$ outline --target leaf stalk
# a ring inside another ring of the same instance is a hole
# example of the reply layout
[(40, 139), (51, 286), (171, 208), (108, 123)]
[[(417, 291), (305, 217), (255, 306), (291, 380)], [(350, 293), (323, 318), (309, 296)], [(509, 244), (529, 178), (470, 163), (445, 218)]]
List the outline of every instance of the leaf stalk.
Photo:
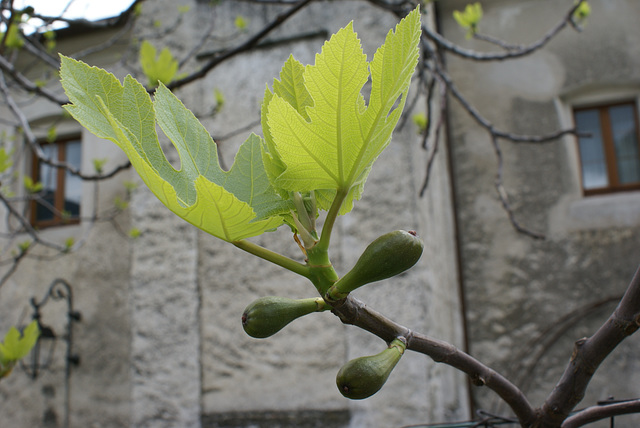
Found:
[(332, 231), (336, 220), (338, 216), (343, 203), (348, 194), (348, 189), (338, 188), (335, 197), (327, 214), (322, 230), (320, 239), (315, 247), (320, 251), (328, 251)]
[(247, 240), (241, 240), (232, 242), (233, 245), (247, 252), (302, 276), (311, 280), (311, 271), (310, 267), (281, 254), (274, 252)]

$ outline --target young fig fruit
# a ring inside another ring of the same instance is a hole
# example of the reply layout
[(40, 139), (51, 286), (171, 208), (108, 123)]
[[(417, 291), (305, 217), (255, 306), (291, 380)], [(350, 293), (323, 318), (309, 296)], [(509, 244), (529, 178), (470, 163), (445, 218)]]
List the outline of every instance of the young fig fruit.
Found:
[(242, 316), (242, 324), (243, 328), (247, 334), (255, 338), (266, 338), (276, 333), (288, 324), (295, 319), (313, 312), (320, 311), (327, 309), (325, 302), (322, 298), (294, 299), (282, 297), (269, 296), (260, 298), (256, 300), (246, 307)]
[(359, 400), (367, 398), (379, 391), (387, 380), (391, 372), (398, 362), (403, 354), (406, 347), (405, 341), (398, 339), (394, 339), (391, 343), (389, 347), (380, 353), (372, 356), (359, 357), (346, 363), (339, 371), (336, 378), (336, 383), (341, 394), (347, 398)]
[(382, 235), (368, 245), (352, 269), (340, 279), (327, 291), (326, 295), (329, 301), (335, 301), (346, 297), (348, 293), (363, 285), (392, 277), (401, 273), (412, 267), (422, 255), (424, 244), (414, 231), (398, 230)]

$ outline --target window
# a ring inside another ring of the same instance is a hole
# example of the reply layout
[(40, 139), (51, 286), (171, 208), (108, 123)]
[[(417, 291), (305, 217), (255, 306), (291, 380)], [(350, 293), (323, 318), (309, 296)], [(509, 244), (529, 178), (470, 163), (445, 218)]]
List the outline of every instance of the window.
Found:
[(591, 136), (579, 136), (578, 140), (582, 177), (582, 184), (585, 195), (605, 193), (628, 190), (640, 189), (640, 147), (638, 135), (638, 114), (636, 105), (634, 101), (588, 108), (574, 109), (574, 117), (577, 130), (582, 133), (587, 133)]
[[(65, 169), (53, 167), (34, 157), (33, 170), (33, 180), (42, 184), (42, 189), (31, 203), (31, 220), (33, 225), (39, 227), (46, 227), (58, 225), (75, 223), (79, 222), (82, 187), (82, 180)], [(46, 158), (65, 163), (79, 169), (81, 165), (81, 139), (78, 136), (64, 139), (60, 139), (52, 143), (41, 144)]]

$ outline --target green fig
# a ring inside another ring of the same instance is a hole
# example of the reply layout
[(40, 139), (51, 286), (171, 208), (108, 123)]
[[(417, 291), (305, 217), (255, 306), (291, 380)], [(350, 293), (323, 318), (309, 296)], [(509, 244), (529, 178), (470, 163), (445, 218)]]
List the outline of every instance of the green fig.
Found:
[(255, 338), (266, 338), (276, 333), (288, 324), (295, 319), (313, 312), (326, 310), (327, 308), (323, 298), (293, 299), (282, 297), (269, 296), (257, 299), (245, 308), (242, 317), (242, 325), (246, 333)]
[(363, 285), (395, 276), (407, 270), (417, 263), (423, 252), (424, 244), (414, 231), (397, 230), (381, 236), (368, 245), (352, 269), (335, 283), (326, 293), (327, 300), (334, 301), (344, 298), (350, 292)]
[(350, 399), (364, 399), (369, 397), (379, 391), (387, 380), (391, 372), (398, 362), (403, 354), (406, 347), (405, 342), (400, 339), (396, 339), (391, 342), (389, 347), (380, 353), (372, 356), (359, 357), (348, 362), (339, 370), (336, 379), (337, 386), (342, 395)]

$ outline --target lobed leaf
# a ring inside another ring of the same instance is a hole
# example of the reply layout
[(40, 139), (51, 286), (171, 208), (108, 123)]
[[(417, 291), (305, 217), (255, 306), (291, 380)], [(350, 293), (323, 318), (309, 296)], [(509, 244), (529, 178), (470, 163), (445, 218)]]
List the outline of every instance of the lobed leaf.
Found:
[(5, 365), (19, 360), (26, 356), (31, 350), (35, 344), (40, 334), (39, 328), (37, 322), (34, 320), (27, 326), (21, 334), (15, 327), (11, 327), (9, 331), (5, 335), (3, 343), (0, 343), (0, 364)]
[[(315, 190), (322, 209), (326, 209), (338, 190), (348, 191), (348, 196), (341, 210), (341, 214), (348, 212), (359, 197), (373, 163), (390, 142), (392, 132), (404, 107), (411, 77), (418, 58), (418, 43), (420, 35), (420, 14), (417, 8), (400, 22), (387, 36), (385, 42), (375, 54), (372, 62), (368, 63), (358, 38), (351, 23), (331, 37), (324, 45), (314, 64), (302, 69), (291, 57), (281, 71), (280, 80), (275, 82), (273, 93), (267, 89), (263, 105), (263, 131), (265, 135), (264, 163), (274, 187), (287, 191), (307, 192)], [(371, 95), (367, 106), (361, 92), (370, 77), (372, 85)]]
[(155, 47), (149, 42), (145, 40), (141, 43), (140, 52), (140, 61), (143, 71), (147, 77), (150, 86), (154, 87), (159, 85), (159, 83), (168, 84), (175, 78), (179, 65), (178, 61), (174, 58), (168, 48), (163, 48), (158, 56)]
[[(61, 74), (63, 86), (72, 104), (65, 106), (66, 110), (90, 131), (99, 137), (112, 140), (123, 150), (144, 182), (162, 203), (179, 216), (208, 233), (227, 241), (236, 241), (277, 228), (283, 221), (279, 214), (289, 212), (289, 207), (271, 186), (262, 163), (259, 137), (253, 135), (242, 145), (230, 172), (223, 171), (219, 164), (215, 144), (210, 135), (193, 114), (162, 84), (157, 89), (153, 103), (142, 85), (130, 76), (126, 76), (123, 86), (111, 73), (62, 56)], [(178, 171), (168, 162), (161, 148), (155, 128), (156, 121), (177, 150), (182, 167)]]

